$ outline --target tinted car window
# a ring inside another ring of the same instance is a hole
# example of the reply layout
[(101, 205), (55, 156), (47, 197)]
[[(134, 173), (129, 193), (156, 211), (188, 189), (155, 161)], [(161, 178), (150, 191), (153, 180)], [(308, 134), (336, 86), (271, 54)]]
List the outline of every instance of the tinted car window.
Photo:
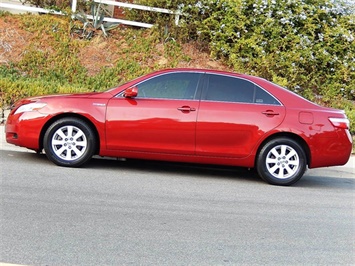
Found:
[(267, 104), (276, 105), (280, 105), (279, 101), (275, 99), (275, 98), (265, 91), (259, 87), (257, 86), (255, 86), (255, 98), (254, 102), (260, 104)]
[(138, 97), (143, 98), (157, 98), (180, 99), (194, 99), (200, 75), (202, 75), (198, 73), (171, 73), (152, 78), (137, 85), (138, 89)]
[(219, 75), (208, 75), (208, 87), (204, 99), (212, 101), (236, 102), (247, 103), (270, 104), (281, 105), (275, 98), (265, 91), (251, 82), (243, 79), (225, 76)]

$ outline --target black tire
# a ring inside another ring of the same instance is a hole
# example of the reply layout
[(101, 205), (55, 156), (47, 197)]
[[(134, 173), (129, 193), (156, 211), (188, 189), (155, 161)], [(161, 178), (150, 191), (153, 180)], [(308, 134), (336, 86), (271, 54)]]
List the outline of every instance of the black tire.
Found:
[(263, 146), (257, 157), (256, 165), (259, 176), (265, 181), (274, 185), (287, 186), (296, 183), (305, 173), (307, 166), (307, 162), (305, 152), (299, 143), (287, 137), (279, 137), (281, 138), (272, 139)]
[(91, 159), (95, 152), (95, 146), (96, 140), (95, 135), (91, 127), (87, 123), (80, 119), (76, 118), (68, 118), (70, 117), (60, 119), (51, 124), (45, 133), (43, 141), (44, 150), (49, 160), (60, 166), (73, 167), (77, 167), (82, 165)]

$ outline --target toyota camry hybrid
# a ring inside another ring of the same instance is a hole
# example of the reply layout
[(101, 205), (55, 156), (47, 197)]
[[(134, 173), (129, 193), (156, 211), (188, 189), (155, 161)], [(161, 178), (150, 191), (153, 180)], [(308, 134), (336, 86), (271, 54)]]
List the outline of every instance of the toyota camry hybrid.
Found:
[(133, 158), (236, 166), (256, 169), (259, 176), (268, 183), (278, 185), (291, 185), (300, 179), (307, 168), (314, 168), (347, 164), (352, 148), (352, 140), (349, 130), (349, 121), (343, 111), (319, 106), (286, 89), (261, 78), (242, 74), (204, 69), (167, 69), (145, 75), (118, 87), (102, 92), (34, 97), (23, 99), (14, 104), (7, 120), (5, 129), (7, 142), (39, 152), (44, 151), (49, 160), (60, 166), (78, 167), (89, 161), (95, 155), (122, 158)]

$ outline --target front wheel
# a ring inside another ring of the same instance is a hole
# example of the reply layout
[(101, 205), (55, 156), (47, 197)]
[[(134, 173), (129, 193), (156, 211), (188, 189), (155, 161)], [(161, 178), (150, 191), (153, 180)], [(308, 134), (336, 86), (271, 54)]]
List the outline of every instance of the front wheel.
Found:
[(93, 155), (95, 151), (95, 134), (89, 125), (85, 122), (76, 118), (64, 118), (56, 121), (48, 128), (44, 136), (43, 143), (46, 155), (51, 161), (60, 166), (64, 166), (77, 167), (87, 162)]
[(261, 178), (270, 184), (287, 186), (285, 185), (291, 185), (297, 182), (303, 175), (307, 167), (307, 163), (305, 153), (302, 147), (295, 141), (284, 137), (271, 140), (263, 146), (258, 155), (256, 164), (258, 173)]

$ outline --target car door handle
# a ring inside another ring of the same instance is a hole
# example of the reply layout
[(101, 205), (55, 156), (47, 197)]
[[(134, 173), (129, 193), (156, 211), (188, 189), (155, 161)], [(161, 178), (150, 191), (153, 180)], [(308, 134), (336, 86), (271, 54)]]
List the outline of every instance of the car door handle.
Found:
[(178, 108), (176, 108), (180, 111), (185, 112), (196, 111), (196, 109), (194, 108), (192, 108), (188, 106), (183, 106)]
[(278, 115), (280, 114), (276, 112), (275, 112), (272, 110), (267, 110), (261, 113), (265, 115), (268, 117), (272, 117)]

